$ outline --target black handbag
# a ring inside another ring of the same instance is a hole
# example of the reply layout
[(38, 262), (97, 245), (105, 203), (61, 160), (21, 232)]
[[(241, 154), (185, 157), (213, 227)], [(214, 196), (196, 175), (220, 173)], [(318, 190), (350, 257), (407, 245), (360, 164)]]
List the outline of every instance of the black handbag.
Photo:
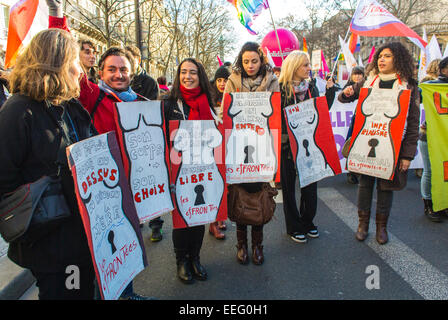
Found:
[(26, 240), (31, 242), (36, 240), (52, 231), (55, 227), (59, 226), (60, 222), (69, 217), (71, 213), (62, 190), (61, 182), (59, 177), (55, 178), (53, 177), (45, 176), (34, 182), (23, 185), (14, 191), (3, 195), (0, 201), (0, 233), (6, 242), (10, 242), (18, 240)]

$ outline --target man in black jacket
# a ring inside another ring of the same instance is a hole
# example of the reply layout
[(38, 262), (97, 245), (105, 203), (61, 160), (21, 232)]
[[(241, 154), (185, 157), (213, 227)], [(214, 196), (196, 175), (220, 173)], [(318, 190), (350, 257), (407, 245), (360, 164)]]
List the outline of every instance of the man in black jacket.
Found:
[[(151, 77), (140, 67), (141, 61), (141, 53), (139, 49), (135, 46), (127, 46), (126, 51), (131, 54), (134, 58), (134, 66), (135, 74), (131, 82), (131, 88), (137, 93), (151, 100), (156, 100), (159, 94), (159, 90), (157, 82)], [(152, 230), (152, 234), (150, 240), (156, 242), (162, 240), (162, 231), (163, 221), (159, 216), (149, 222), (149, 226)]]
[(135, 46), (127, 46), (126, 49), (134, 58), (134, 62), (135, 72), (134, 76), (131, 82), (131, 88), (137, 93), (151, 100), (156, 100), (159, 94), (159, 90), (157, 82), (151, 77), (147, 74), (145, 70), (141, 68), (141, 53), (139, 49)]

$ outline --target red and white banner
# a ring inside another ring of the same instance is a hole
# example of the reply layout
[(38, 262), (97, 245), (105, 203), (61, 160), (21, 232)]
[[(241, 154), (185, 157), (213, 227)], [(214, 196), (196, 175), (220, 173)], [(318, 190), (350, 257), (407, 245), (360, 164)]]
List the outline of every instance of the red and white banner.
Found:
[(13, 66), (18, 55), (21, 49), (25, 47), (38, 32), (48, 29), (49, 25), (49, 20), (48, 7), (46, 4), (45, 0), (19, 0), (11, 9), (9, 15), (9, 20), (7, 44), (5, 59), (5, 67), (9, 68)]
[(341, 169), (338, 155), (331, 125), (327, 102), (325, 97), (317, 97), (319, 98), (310, 99), (300, 103), (286, 107), (284, 110), (287, 122), (287, 126), (291, 150), (298, 172), (301, 188), (318, 181), (326, 177), (333, 176), (341, 173)]
[(175, 209), (172, 214), (174, 228), (183, 228), (212, 223), (216, 221), (225, 221), (227, 217), (227, 192), (223, 146), (224, 142), (223, 125), (217, 127), (214, 120), (172, 120), (169, 125), (171, 140), (173, 144), (171, 151), (171, 183), (174, 187), (173, 199), (175, 204)]
[(374, 0), (360, 0), (351, 22), (350, 27), (351, 32), (359, 35), (371, 37), (384, 37), (401, 36), (408, 37), (410, 41), (411, 41), (422, 49), (426, 47), (427, 43), (419, 35), (398, 19), (376, 1)]
[(115, 104), (114, 115), (118, 130), (117, 134), (120, 142), (124, 167), (132, 192), (138, 215), (141, 223), (153, 219), (173, 210), (173, 205), (169, 189), (169, 154), (165, 134), (165, 120), (162, 106), (160, 101), (137, 101), (133, 102), (123, 102)]
[(124, 172), (117, 140), (114, 132), (110, 132), (75, 143), (67, 148), (67, 154), (69, 165), (73, 175), (78, 205), (89, 245), (98, 284), (103, 299), (110, 300), (117, 300), (123, 291), (136, 275), (147, 266), (147, 260), (137, 214), (131, 192)]
[(226, 131), (226, 149), (225, 162), (227, 170), (227, 184), (279, 181), (280, 177), (280, 157), (281, 133), (281, 112), (280, 107), (281, 101), (280, 92), (235, 92), (224, 95), (224, 115), (223, 120)]
[(347, 162), (347, 167), (349, 171), (389, 180), (393, 180), (395, 169), (397, 163), (409, 107), (410, 97), (410, 90), (396, 81), (392, 89), (382, 89), (378, 87), (378, 76), (369, 87), (361, 88), (357, 107), (352, 137)]

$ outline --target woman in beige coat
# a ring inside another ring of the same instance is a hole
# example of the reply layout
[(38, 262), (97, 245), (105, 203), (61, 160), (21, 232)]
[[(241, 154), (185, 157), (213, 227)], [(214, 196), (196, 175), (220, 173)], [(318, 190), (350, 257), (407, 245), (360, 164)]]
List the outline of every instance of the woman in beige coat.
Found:
[[(262, 91), (279, 92), (279, 86), (278, 81), (267, 61), (267, 59), (258, 43), (251, 42), (247, 42), (242, 48), (233, 67), (233, 71), (228, 79), (224, 93), (241, 92), (258, 92)], [(263, 248), (262, 244), (263, 236), (263, 225), (253, 225), (251, 229), (252, 251), (252, 260), (254, 264), (261, 265), (264, 261)], [(247, 225), (237, 223), (237, 260), (242, 264), (248, 264), (249, 262), (247, 247)], [(261, 190), (262, 183), (245, 183), (239, 185), (251, 194)], [(229, 203), (229, 209), (233, 205)]]

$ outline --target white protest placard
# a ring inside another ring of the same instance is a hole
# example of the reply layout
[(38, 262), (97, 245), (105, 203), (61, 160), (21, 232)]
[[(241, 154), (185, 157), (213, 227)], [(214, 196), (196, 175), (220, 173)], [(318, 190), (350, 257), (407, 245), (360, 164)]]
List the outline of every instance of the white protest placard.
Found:
[(141, 223), (155, 218), (173, 210), (173, 205), (169, 189), (169, 155), (166, 142), (163, 109), (160, 101), (137, 101), (117, 103), (115, 109), (115, 117), (117, 124), (124, 166), (134, 198), (136, 208)]
[[(171, 181), (175, 188), (175, 201), (176, 207), (172, 215), (174, 228), (182, 228), (227, 220), (226, 171), (224, 162), (223, 145), (224, 140), (222, 127), (217, 127), (214, 120), (183, 120), (181, 121), (170, 121), (170, 135), (173, 140), (173, 147), (171, 152), (172, 174)], [(176, 153), (180, 157), (175, 157)]]
[(327, 102), (325, 97), (319, 97), (317, 98), (309, 99), (297, 104), (286, 107), (284, 111), (286, 117), (291, 150), (297, 169), (301, 188), (327, 177), (339, 174), (341, 171), (330, 121)]
[[(274, 179), (279, 167), (279, 148), (281, 135), (280, 100), (280, 93), (262, 92), (237, 92), (225, 95), (224, 118), (224, 126), (226, 129), (226, 156), (227, 184), (254, 182), (269, 182)], [(276, 179), (280, 179), (278, 174)]]
[(312, 71), (317, 71), (321, 69), (322, 61), (322, 50), (313, 50), (311, 58), (312, 66)]
[(122, 292), (137, 274), (144, 269), (147, 264), (145, 252), (137, 215), (129, 186), (124, 175), (119, 148), (114, 132), (110, 132), (75, 143), (67, 148), (67, 155), (75, 184), (75, 190), (82, 219), (92, 257), (98, 283), (103, 299), (110, 300), (115, 300), (119, 298)]

